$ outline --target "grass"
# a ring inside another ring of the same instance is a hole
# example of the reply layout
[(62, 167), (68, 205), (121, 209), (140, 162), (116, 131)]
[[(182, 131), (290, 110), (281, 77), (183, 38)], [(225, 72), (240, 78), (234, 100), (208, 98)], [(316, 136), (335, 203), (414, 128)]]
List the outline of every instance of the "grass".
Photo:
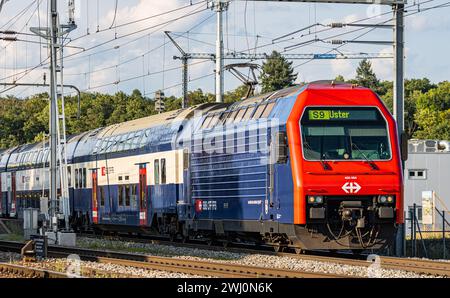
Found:
[(7, 241), (12, 241), (23, 242), (25, 240), (23, 235), (13, 233), (11, 234), (0, 234), (0, 240)]

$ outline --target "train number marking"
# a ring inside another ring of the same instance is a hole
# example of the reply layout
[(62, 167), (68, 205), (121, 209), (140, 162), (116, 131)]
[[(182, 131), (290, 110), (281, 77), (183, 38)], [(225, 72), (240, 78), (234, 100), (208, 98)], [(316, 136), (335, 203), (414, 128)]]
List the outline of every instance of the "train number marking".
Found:
[(361, 190), (361, 186), (356, 182), (346, 182), (342, 187), (343, 190), (347, 193), (357, 193)]

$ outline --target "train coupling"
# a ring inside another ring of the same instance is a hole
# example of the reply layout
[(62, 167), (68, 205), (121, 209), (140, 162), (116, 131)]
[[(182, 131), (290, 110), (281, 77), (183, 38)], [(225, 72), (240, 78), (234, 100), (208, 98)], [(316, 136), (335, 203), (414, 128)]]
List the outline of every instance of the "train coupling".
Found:
[(352, 226), (356, 226), (356, 228), (363, 229), (365, 226), (365, 218), (363, 214), (363, 206), (361, 201), (342, 201), (340, 205), (340, 207), (339, 212), (342, 220), (349, 223)]

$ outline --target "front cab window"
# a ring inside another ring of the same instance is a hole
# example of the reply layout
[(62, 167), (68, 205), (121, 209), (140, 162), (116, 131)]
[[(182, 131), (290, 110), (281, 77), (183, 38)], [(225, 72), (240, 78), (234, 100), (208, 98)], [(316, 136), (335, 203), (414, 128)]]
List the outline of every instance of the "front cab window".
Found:
[(301, 129), (304, 159), (309, 160), (388, 160), (391, 158), (391, 149), (386, 121), (377, 108), (373, 107), (364, 108), (360, 107), (356, 108), (342, 107), (309, 107), (305, 111), (301, 120)]

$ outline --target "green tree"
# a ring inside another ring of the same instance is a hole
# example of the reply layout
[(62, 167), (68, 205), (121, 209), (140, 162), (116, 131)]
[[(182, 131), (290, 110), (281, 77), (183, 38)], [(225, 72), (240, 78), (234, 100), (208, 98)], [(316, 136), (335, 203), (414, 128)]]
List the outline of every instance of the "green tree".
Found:
[(379, 81), (376, 76), (372, 69), (372, 65), (370, 61), (366, 59), (363, 59), (359, 64), (355, 74), (357, 74), (355, 79), (357, 84), (361, 86), (369, 88), (373, 90), (378, 91), (377, 90), (379, 86)]
[(336, 82), (346, 82), (344, 77), (342, 75), (338, 75), (334, 80)]
[(438, 84), (437, 88), (431, 89), (425, 93), (417, 92), (413, 95), (416, 96), (416, 106), (415, 121), (419, 128), (414, 132), (414, 137), (425, 139), (439, 139), (450, 140), (450, 82), (445, 81)]
[(224, 101), (228, 103), (235, 102), (242, 100), (246, 96), (249, 87), (245, 85), (240, 85), (235, 89), (231, 91), (226, 92), (224, 96)]
[(292, 66), (292, 62), (287, 61), (281, 54), (274, 50), (272, 53), (262, 65), (262, 71), (259, 78), (262, 88), (262, 93), (269, 92), (279, 90), (293, 85), (297, 77), (297, 73), (294, 74), (294, 71)]

